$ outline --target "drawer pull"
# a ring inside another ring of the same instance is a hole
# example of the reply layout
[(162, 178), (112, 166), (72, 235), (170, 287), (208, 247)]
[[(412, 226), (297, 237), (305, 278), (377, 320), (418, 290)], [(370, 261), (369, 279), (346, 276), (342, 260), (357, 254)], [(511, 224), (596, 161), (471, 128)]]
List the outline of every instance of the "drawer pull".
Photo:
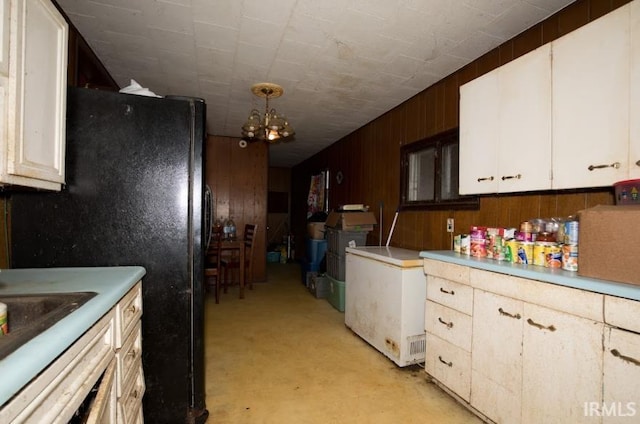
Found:
[(137, 308), (136, 305), (131, 305), (128, 309), (127, 307), (127, 312), (132, 313), (130, 314), (135, 314), (137, 312)]
[(477, 179), (477, 182), (489, 181), (493, 181), (494, 179), (494, 177), (492, 176), (488, 177), (482, 177)]
[(627, 356), (623, 355), (616, 349), (612, 349), (611, 352), (612, 355), (619, 358), (624, 361), (632, 364), (638, 366), (640, 366), (640, 361), (634, 358)]
[(131, 397), (135, 398), (133, 399), (138, 399), (139, 395), (137, 388), (136, 390), (133, 390), (131, 394)]
[(640, 166), (640, 160), (639, 160), (635, 162), (636, 166)]
[(454, 322), (448, 322), (444, 321), (441, 317), (438, 317), (438, 321), (444, 325), (448, 328), (452, 328), (454, 324), (452, 323)]
[(446, 294), (455, 295), (455, 292), (453, 290), (449, 291), (446, 290), (441, 287), (440, 289), (440, 293), (441, 292)]
[(130, 358), (133, 358), (137, 356), (137, 350), (135, 349), (133, 349), (128, 352), (127, 352), (126, 356)]
[(447, 362), (444, 360), (443, 360), (441, 356), (438, 356), (439, 361), (444, 364), (450, 367), (452, 367), (452, 362)]
[(513, 314), (509, 313), (505, 311), (501, 308), (498, 309), (498, 310), (500, 314), (501, 315), (516, 319), (521, 319), (521, 315), (519, 313)]
[(518, 175), (508, 176), (503, 176), (500, 178), (504, 181), (510, 179), (521, 179), (521, 174), (516, 174)]
[(619, 169), (621, 165), (619, 162), (615, 162), (611, 164), (591, 165), (588, 168), (589, 172), (590, 171), (597, 169), (609, 168), (610, 167), (615, 169)]
[(545, 326), (537, 323), (532, 320), (531, 318), (527, 319), (527, 323), (532, 326), (536, 327), (542, 330), (548, 330), (552, 332), (557, 330), (556, 329), (554, 325)]

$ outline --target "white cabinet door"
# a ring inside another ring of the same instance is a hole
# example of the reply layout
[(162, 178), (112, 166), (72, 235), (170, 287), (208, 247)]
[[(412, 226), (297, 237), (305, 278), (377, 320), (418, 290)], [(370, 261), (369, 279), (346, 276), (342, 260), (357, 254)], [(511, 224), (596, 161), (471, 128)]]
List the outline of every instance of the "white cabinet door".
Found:
[(480, 77), (460, 87), (459, 184), (459, 194), (471, 194), (494, 193), (498, 191), (498, 129), (497, 124), (499, 120), (498, 72), (495, 70)]
[(25, 0), (12, 3), (13, 13), (17, 26), (12, 34), (12, 51), (10, 63), (10, 85), (7, 141), (8, 145), (6, 171), (9, 175), (8, 182), (13, 183), (10, 176), (33, 178), (33, 185), (17, 179), (15, 183), (46, 188), (59, 187), (64, 181), (64, 171), (67, 57), (68, 27), (63, 17), (49, 0)]
[(461, 87), (460, 122), (460, 194), (541, 190), (551, 188), (551, 46), (547, 44)]
[(631, 42), (630, 91), (630, 124), (629, 135), (630, 139), (629, 158), (629, 178), (634, 179), (640, 178), (640, 119), (637, 118), (640, 116), (640, 2), (634, 1), (629, 6), (631, 23), (630, 27), (631, 34), (630, 38)]
[(626, 5), (552, 42), (553, 59), (552, 63), (553, 135), (553, 189), (606, 186), (626, 178), (628, 174), (629, 118), (630, 45), (629, 32), (629, 5)]
[(637, 423), (640, 416), (640, 406), (638, 402), (638, 395), (640, 391), (640, 334), (630, 332), (610, 327), (605, 327), (604, 350), (604, 370), (603, 401), (601, 409), (604, 424), (627, 423)]
[(474, 293), (474, 303), (472, 353), (471, 405), (497, 423), (516, 424), (521, 423), (522, 362), (523, 301), (513, 299), (476, 289)]
[(516, 192), (551, 189), (551, 46), (547, 44), (507, 64), (499, 69), (500, 109), (498, 162), (499, 176), (499, 192)]
[(524, 386), (522, 397), (522, 422), (526, 424), (543, 423), (549, 424), (580, 423), (599, 423), (602, 418), (585, 415), (585, 402), (602, 402), (602, 373), (603, 365), (602, 342), (603, 324), (539, 306), (525, 303), (523, 318), (523, 371), (522, 375)]

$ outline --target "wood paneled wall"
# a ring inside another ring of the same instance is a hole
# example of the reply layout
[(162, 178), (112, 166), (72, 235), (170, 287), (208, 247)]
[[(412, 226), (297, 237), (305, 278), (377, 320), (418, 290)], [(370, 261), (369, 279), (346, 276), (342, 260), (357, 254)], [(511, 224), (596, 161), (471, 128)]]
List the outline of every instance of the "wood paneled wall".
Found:
[[(290, 213), (269, 211), (267, 215), (267, 246), (271, 243), (283, 243), (283, 237), (288, 235), (291, 229), (290, 218)], [(288, 206), (290, 211), (291, 203), (290, 195), (291, 187), (291, 168), (270, 167), (268, 173), (268, 192), (286, 193)]]
[(215, 218), (225, 218), (232, 217), (238, 230), (238, 237), (242, 236), (244, 225), (248, 223), (254, 223), (258, 225), (258, 229), (254, 251), (254, 281), (266, 281), (266, 244), (267, 208), (268, 152), (268, 146), (264, 143), (251, 143), (245, 148), (240, 148), (238, 143), (241, 138), (213, 136), (209, 135), (207, 140), (205, 166), (205, 178), (213, 193), (214, 213)]
[[(458, 126), (459, 120), (459, 86), (482, 75), (615, 9), (630, 0), (578, 0), (563, 10), (508, 41), (344, 138), (294, 168), (292, 172), (292, 225), (296, 234), (304, 234), (306, 199), (311, 175), (327, 168), (331, 171), (330, 208), (341, 204), (360, 203), (368, 205), (382, 224), (382, 236), (380, 241), (378, 226), (368, 237), (367, 244), (376, 245), (386, 241), (399, 199), (400, 173), (400, 147)], [(452, 234), (446, 232), (446, 218), (455, 218), (455, 233), (468, 232), (470, 225), (503, 226), (518, 226), (521, 221), (536, 217), (559, 217), (577, 214), (579, 210), (599, 204), (613, 204), (613, 193), (611, 189), (554, 192), (482, 196), (479, 211), (428, 211), (400, 212), (390, 245), (418, 250), (450, 249), (452, 245)], [(344, 176), (343, 184), (337, 184), (334, 176), (340, 170)], [(383, 214), (378, 213), (383, 204)]]

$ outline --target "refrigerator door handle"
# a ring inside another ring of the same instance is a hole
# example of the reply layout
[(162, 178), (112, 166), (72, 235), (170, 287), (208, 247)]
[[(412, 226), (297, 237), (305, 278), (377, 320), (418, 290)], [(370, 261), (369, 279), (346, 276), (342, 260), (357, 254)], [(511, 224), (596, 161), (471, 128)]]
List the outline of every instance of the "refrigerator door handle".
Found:
[(208, 249), (212, 235), (212, 219), (213, 209), (212, 192), (209, 186), (205, 185), (204, 211), (205, 217), (205, 237), (206, 241), (205, 252), (207, 248)]

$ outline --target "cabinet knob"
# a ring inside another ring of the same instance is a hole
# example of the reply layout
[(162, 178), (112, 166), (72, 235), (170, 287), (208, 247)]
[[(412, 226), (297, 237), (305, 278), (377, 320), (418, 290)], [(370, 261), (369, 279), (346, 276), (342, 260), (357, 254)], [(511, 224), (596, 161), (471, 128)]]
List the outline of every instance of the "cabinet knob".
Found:
[[(591, 165), (588, 168), (589, 171), (594, 171), (592, 170), (599, 169), (610, 168), (619, 169), (621, 165), (619, 162), (615, 162), (611, 164)], [(635, 163), (638, 164), (639, 161)]]
[(640, 160), (639, 160), (635, 162), (636, 166), (640, 166)]

